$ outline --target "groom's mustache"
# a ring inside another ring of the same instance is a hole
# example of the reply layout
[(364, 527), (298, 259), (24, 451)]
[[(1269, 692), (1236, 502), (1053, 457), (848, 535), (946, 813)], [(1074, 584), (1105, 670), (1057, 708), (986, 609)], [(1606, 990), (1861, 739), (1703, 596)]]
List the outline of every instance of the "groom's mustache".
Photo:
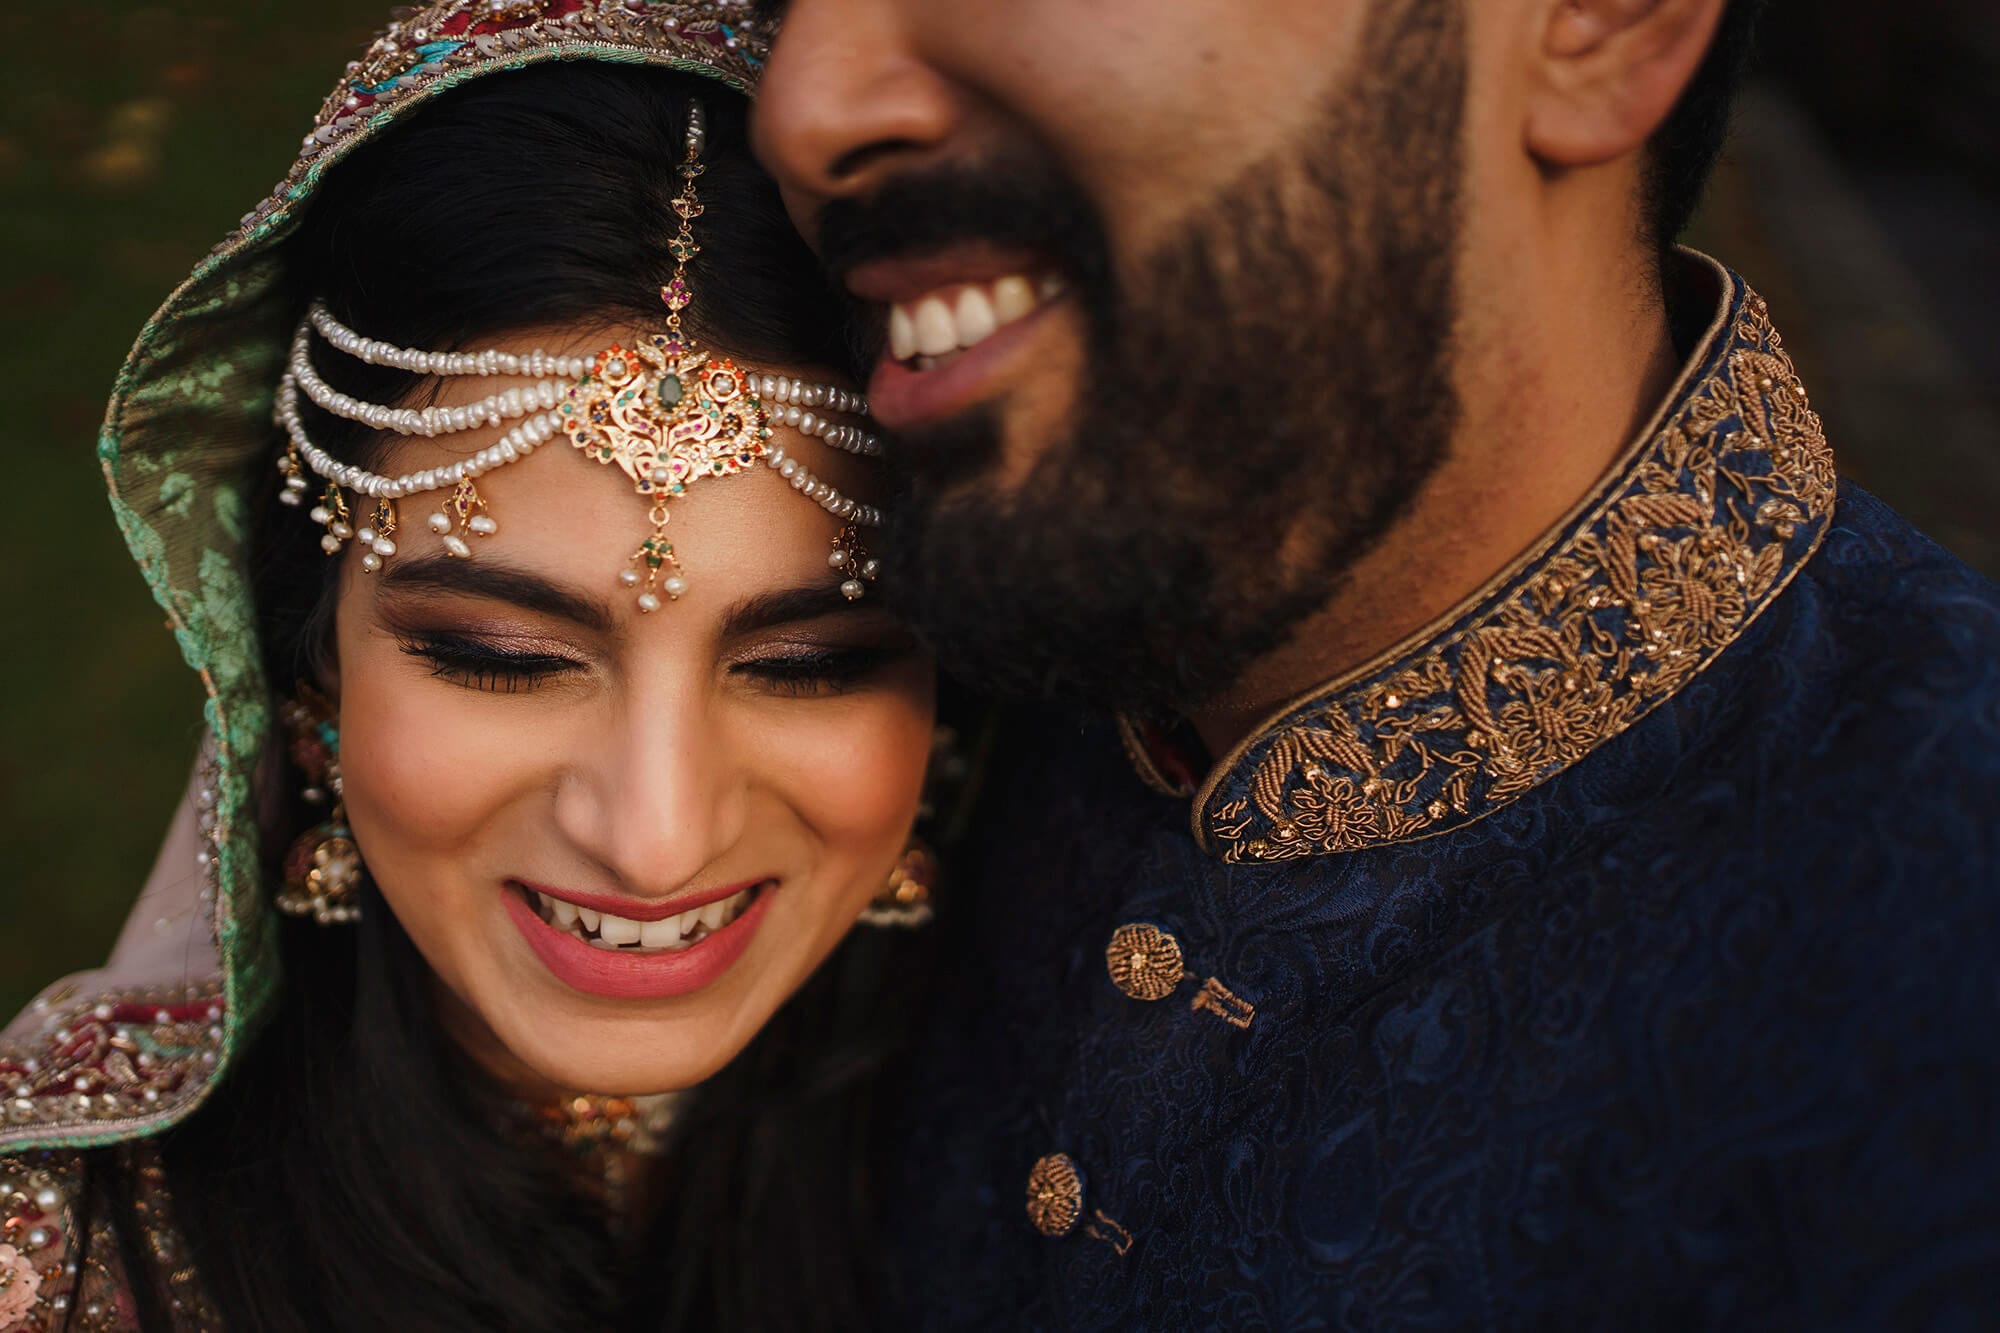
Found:
[(976, 165), (919, 169), (896, 176), (867, 197), (835, 199), (823, 207), (817, 218), (817, 249), (830, 274), (838, 281), (865, 264), (938, 254), (966, 246), (1027, 253), (1063, 270), (1072, 283), (1088, 291), (1100, 291), (1110, 269), (1106, 231), (1089, 199), (1071, 182), (1041, 163), (1014, 160)]

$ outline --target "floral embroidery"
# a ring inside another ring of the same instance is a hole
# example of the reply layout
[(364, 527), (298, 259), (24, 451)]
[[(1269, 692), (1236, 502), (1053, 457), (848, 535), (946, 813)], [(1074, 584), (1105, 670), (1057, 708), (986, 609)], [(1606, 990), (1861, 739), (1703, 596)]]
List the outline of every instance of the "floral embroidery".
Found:
[(12, 1245), (0, 1243), (0, 1330), (24, 1319), (33, 1307), (40, 1284), (40, 1277), (32, 1264)]
[(224, 1033), (219, 1023), (224, 1011), (219, 993), (130, 993), (78, 1005), (66, 1012), (34, 1056), (18, 1050), (0, 1050), (0, 1090), (5, 1092), (6, 1120), (32, 1124), (42, 1120), (85, 1121), (123, 1118), (168, 1108), (198, 1091), (197, 1072), (213, 1064)]
[(1231, 863), (1278, 862), (1428, 836), (1471, 822), (1551, 778), (1623, 731), (1693, 679), (1755, 619), (1815, 551), (1833, 511), (1835, 478), (1830, 451), (1762, 300), (1739, 286), (1717, 364), (1627, 462), (1607, 492), (1557, 547), (1526, 560), (1453, 631), (1363, 678), (1335, 685), (1244, 746), (1196, 802), (1197, 836)]

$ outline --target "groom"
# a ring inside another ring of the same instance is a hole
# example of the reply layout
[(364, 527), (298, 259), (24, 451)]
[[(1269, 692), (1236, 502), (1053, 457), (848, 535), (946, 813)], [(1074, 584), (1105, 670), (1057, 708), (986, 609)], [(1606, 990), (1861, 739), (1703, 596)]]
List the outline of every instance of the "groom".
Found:
[(1673, 246), (1718, 149), (1755, 5), (1731, 0), (789, 0), (756, 115), (758, 145), (832, 272), (875, 313), (874, 412), (897, 436), (907, 484), (884, 573), (954, 671), (1049, 706), (1008, 737), (986, 825), (954, 888), (972, 957), (930, 1034), (891, 1218), (913, 1307), (937, 1328), (1973, 1328), (2000, 1310), (2000, 593), (1834, 471), (1831, 452), (1763, 301), (1732, 272)]

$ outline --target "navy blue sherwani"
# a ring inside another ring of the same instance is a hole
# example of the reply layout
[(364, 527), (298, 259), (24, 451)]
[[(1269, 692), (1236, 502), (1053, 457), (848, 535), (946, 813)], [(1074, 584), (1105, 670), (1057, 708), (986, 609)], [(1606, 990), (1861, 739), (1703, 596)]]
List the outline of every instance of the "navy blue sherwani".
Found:
[(1659, 415), (1596, 491), (1542, 543), (1432, 628), (1286, 709), (1194, 785), (1165, 735), (1052, 725), (1017, 745), (952, 889), (970, 949), (932, 1026), (903, 1142), (896, 1250), (916, 1325), (955, 1329), (1970, 1329), (2000, 1327), (2000, 592), (1834, 473), (1830, 452), (1760, 299), (1719, 268), (1716, 315)]

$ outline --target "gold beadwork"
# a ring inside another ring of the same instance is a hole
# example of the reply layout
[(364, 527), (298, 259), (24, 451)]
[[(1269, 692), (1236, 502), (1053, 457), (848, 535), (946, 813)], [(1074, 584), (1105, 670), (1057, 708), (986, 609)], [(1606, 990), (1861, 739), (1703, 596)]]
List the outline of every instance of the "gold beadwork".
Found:
[[(1721, 366), (1680, 393), (1673, 414), (1654, 423), (1620, 466), (1618, 478), (1560, 539), (1494, 580), (1457, 612), (1462, 627), (1371, 676), (1338, 681), (1248, 741), (1217, 767), (1195, 802), (1196, 836), (1230, 863), (1270, 863), (1388, 844), (1449, 831), (1493, 811), (1567, 769), (1674, 695), (1731, 644), (1788, 584), (1817, 548), (1833, 509), (1836, 482), (1831, 452), (1762, 301), (1746, 290), (1732, 324), (1719, 320), (1708, 346), (1726, 345)], [(1225, 780), (1248, 790), (1220, 796)]]
[(1034, 1164), (1027, 1183), (1027, 1212), (1031, 1222), (1044, 1236), (1057, 1237), (1065, 1235), (1075, 1227), (1082, 1214), (1083, 1191), (1081, 1176), (1073, 1160), (1064, 1153), (1046, 1155)]
[(887, 927), (915, 927), (927, 924), (933, 919), (932, 894), (939, 875), (939, 866), (935, 856), (923, 841), (913, 838), (891, 871), (884, 888), (871, 900), (858, 919), (862, 924)]
[(1106, 950), (1106, 961), (1110, 979), (1127, 996), (1140, 1001), (1158, 1001), (1170, 995), (1179, 987), (1185, 976), (1183, 956), (1177, 940), (1170, 934), (1151, 924), (1133, 923), (1117, 927)]

